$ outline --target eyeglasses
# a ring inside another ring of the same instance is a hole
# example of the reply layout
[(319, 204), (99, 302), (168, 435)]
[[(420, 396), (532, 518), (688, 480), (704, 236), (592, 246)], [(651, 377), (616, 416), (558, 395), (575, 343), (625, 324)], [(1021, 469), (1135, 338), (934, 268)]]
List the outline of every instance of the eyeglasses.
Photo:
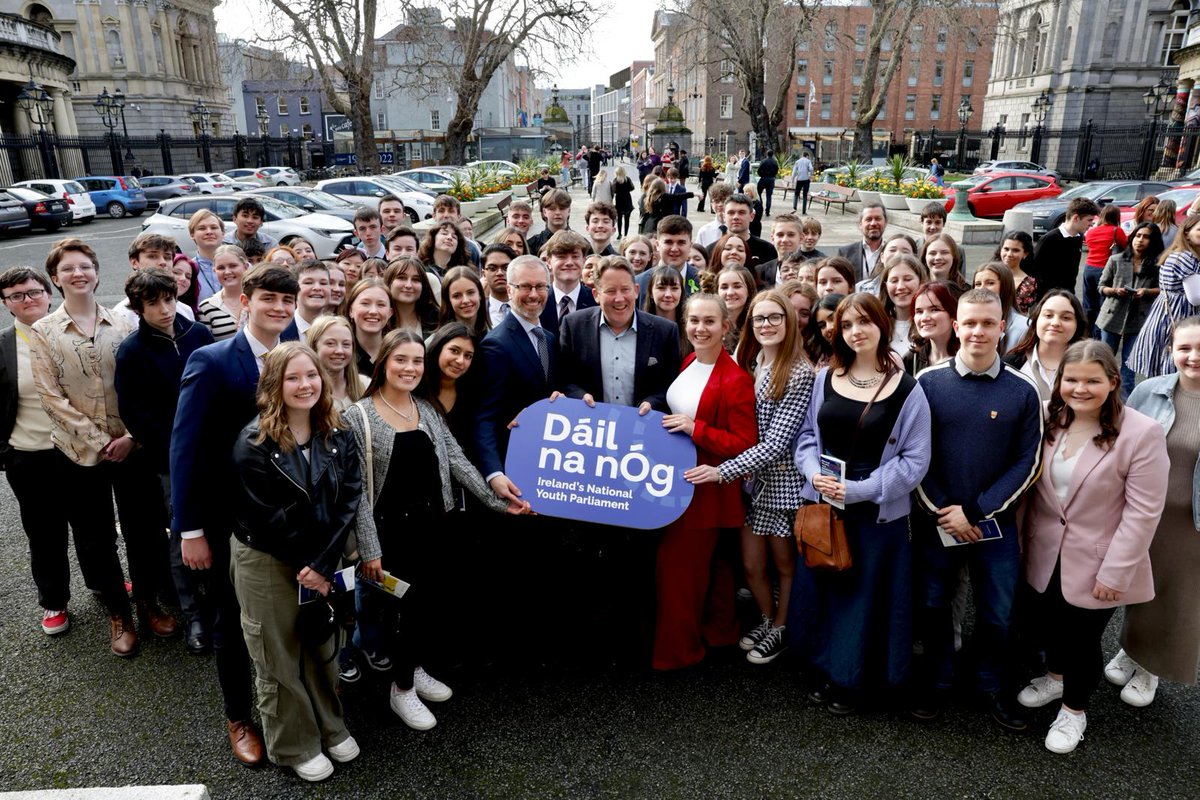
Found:
[(785, 315), (781, 313), (773, 313), (765, 316), (757, 315), (751, 317), (750, 321), (753, 327), (760, 328), (767, 326), (776, 327), (783, 323)]
[(57, 273), (66, 275), (80, 273), (96, 272), (96, 268), (94, 264), (87, 264), (83, 265), (71, 265), (59, 266), (56, 271)]
[(48, 293), (45, 289), (39, 288), (18, 292), (13, 292), (4, 296), (4, 301), (21, 302), (28, 300), (38, 300)]
[(529, 293), (546, 294), (549, 289), (549, 284), (545, 283), (529, 284), (521, 283), (523, 284), (511, 284), (519, 293)]

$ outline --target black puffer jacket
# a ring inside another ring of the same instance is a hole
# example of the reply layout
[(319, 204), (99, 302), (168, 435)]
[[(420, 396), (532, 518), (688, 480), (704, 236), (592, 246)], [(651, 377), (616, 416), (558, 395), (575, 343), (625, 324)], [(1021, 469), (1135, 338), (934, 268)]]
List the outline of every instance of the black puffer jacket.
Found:
[(298, 448), (287, 454), (270, 437), (258, 444), (259, 422), (258, 417), (243, 429), (235, 445), (234, 459), (241, 485), (237, 506), (234, 535), (246, 545), (267, 553), (292, 566), (298, 572), (307, 565), (327, 579), (332, 579), (354, 520), (363, 486), (356, 441), (348, 430), (336, 429), (328, 439), (313, 436), (308, 462)]

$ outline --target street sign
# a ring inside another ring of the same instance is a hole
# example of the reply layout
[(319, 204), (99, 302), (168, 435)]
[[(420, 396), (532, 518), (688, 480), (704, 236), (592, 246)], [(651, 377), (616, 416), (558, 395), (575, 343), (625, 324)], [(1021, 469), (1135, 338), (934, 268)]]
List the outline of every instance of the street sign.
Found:
[[(335, 155), (335, 164), (342, 166), (352, 166), (357, 164), (356, 153), (339, 153)], [(379, 161), (381, 165), (394, 165), (394, 153), (389, 151), (378, 151)]]

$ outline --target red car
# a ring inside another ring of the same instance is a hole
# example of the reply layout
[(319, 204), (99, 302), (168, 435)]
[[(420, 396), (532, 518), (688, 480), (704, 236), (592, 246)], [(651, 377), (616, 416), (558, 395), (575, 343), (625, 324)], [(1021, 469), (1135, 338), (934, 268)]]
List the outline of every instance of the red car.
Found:
[[(1009, 172), (974, 175), (956, 183), (969, 185), (968, 196), (969, 210), (977, 217), (1002, 217), (1006, 211), (1023, 202), (1056, 197), (1064, 191), (1053, 177), (1026, 173)], [(954, 207), (955, 190), (954, 186), (947, 186), (943, 193), (950, 199), (947, 205), (947, 212)]]
[[(1176, 203), (1176, 209), (1175, 220), (1177, 225), (1181, 225), (1186, 217), (1188, 210), (1200, 192), (1200, 184), (1192, 184), (1178, 187), (1169, 191), (1156, 194), (1159, 201), (1170, 200)], [(1122, 224), (1133, 221), (1134, 208), (1123, 208), (1121, 216)]]

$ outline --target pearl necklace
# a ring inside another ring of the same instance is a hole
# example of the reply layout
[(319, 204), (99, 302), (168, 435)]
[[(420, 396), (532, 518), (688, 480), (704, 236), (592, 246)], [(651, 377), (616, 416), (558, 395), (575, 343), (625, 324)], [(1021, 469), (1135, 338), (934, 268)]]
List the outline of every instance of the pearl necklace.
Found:
[(381, 391), (378, 395), (379, 399), (391, 410), (406, 421), (411, 421), (412, 417), (416, 410), (415, 405), (410, 395), (410, 412), (406, 414), (402, 412), (386, 400), (386, 399)]

